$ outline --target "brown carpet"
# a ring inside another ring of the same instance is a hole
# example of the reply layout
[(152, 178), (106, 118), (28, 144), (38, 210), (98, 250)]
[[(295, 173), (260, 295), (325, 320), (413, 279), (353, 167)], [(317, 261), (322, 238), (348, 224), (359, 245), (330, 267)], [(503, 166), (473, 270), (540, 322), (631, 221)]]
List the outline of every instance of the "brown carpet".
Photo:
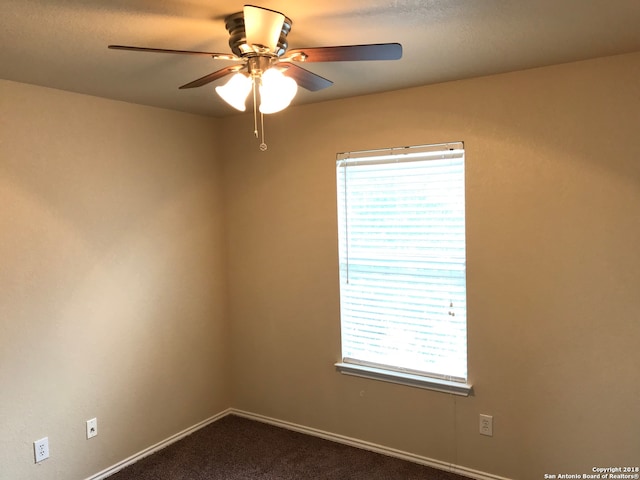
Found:
[(468, 478), (428, 467), (258, 422), (233, 415), (229, 415), (152, 455), (110, 476), (109, 480), (317, 480), (467, 480)]

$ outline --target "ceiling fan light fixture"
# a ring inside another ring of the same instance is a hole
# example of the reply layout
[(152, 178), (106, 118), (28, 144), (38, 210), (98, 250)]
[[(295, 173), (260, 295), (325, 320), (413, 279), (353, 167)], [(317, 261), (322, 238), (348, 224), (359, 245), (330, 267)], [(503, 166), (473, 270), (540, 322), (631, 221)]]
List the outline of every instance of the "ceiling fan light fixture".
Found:
[(226, 84), (215, 88), (216, 93), (227, 103), (238, 110), (242, 111), (246, 111), (246, 100), (252, 88), (252, 80), (240, 72), (234, 74)]
[(268, 114), (279, 112), (288, 106), (296, 95), (298, 86), (296, 82), (291, 78), (286, 76), (279, 70), (275, 68), (270, 68), (262, 74), (260, 88), (260, 105), (259, 109), (261, 113)]
[(232, 54), (189, 50), (179, 50), (119, 45), (108, 45), (110, 49), (190, 55), (200, 55), (242, 63), (222, 68), (179, 87), (181, 90), (203, 86), (228, 75), (233, 75), (226, 84), (215, 88), (218, 95), (228, 104), (239, 111), (246, 111), (247, 98), (251, 92), (253, 99), (254, 135), (261, 140), (260, 149), (264, 151), (268, 148), (264, 140), (264, 126), (263, 115), (278, 112), (288, 107), (295, 96), (299, 85), (305, 89), (314, 92), (331, 86), (333, 82), (295, 64), (299, 62), (324, 62), (397, 60), (402, 57), (402, 46), (398, 43), (390, 43), (313, 47), (288, 51), (288, 37), (293, 21), (281, 12), (253, 5), (244, 5), (243, 10), (225, 17), (225, 26), (229, 34), (229, 44)]

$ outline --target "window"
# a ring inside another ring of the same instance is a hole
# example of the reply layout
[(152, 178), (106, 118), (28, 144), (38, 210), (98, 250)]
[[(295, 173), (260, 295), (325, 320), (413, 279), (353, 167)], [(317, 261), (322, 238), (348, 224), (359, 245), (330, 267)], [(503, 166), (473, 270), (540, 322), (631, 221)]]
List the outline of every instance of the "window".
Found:
[(406, 384), (464, 395), (468, 395), (471, 387), (467, 383), (465, 214), (464, 149), (462, 142), (457, 143), (344, 153), (337, 156), (337, 180), (342, 360), (336, 366), (343, 373)]

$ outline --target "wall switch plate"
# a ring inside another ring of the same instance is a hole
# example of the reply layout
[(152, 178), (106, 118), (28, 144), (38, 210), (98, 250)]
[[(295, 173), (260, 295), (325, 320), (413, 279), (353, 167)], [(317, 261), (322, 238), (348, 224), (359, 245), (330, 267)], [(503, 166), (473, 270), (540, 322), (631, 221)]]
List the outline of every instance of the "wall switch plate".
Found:
[(489, 415), (480, 414), (479, 421), (479, 433), (483, 435), (489, 436), (493, 436), (493, 417)]
[(86, 423), (86, 431), (87, 439), (89, 439), (96, 436), (98, 432), (97, 429), (97, 418), (92, 418), (94, 419), (87, 420)]
[(38, 463), (48, 458), (49, 456), (49, 451), (48, 436), (34, 442), (34, 451), (35, 463)]

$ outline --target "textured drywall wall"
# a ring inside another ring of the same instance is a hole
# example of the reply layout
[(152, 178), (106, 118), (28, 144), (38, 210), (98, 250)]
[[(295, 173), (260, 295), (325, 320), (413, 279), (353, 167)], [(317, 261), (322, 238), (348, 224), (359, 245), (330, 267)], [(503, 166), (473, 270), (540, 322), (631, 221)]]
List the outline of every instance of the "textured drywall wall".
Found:
[[(86, 478), (228, 407), (226, 363), (225, 284), (219, 161), (215, 154), (217, 122), (209, 119), (0, 80), (0, 479), (5, 480), (65, 480)], [(32, 441), (49, 436), (51, 458), (35, 466)], [(85, 421), (97, 416), (99, 436), (85, 440)]]
[[(588, 473), (592, 467), (637, 463), (640, 390), (638, 366), (640, 258), (640, 145), (638, 141), (640, 54), (634, 54), (295, 108), (266, 118), (267, 152), (258, 151), (249, 115), (219, 121), (0, 81), (0, 477), (13, 480), (86, 478), (230, 405), (513, 479), (541, 479), (545, 473)], [(467, 151), (467, 218), (469, 301), (469, 374), (476, 394), (466, 398), (339, 375), (332, 366), (339, 357), (337, 238), (335, 206), (335, 155), (336, 151), (464, 140)], [(51, 459), (34, 466), (31, 442), (46, 435), (51, 439)], [(494, 414), (494, 438), (478, 436), (478, 413)], [(84, 420), (99, 418), (100, 436), (84, 440)], [(225, 274), (229, 281), (229, 331), (225, 322)], [(226, 247), (222, 245), (223, 216), (226, 220)], [(220, 158), (226, 158), (223, 177), (218, 172)], [(233, 375), (232, 390), (227, 389), (227, 370)], [(233, 352), (227, 363), (225, 349), (229, 342)]]
[[(640, 53), (287, 109), (284, 113), (265, 117), (268, 152), (261, 152), (251, 134), (252, 120), (248, 114), (225, 120), (223, 135), (237, 140), (223, 147), (225, 162), (234, 407), (361, 439), (492, 474), (525, 480), (538, 480), (546, 474), (591, 473), (592, 466), (637, 466), (640, 452), (640, 347), (640, 294), (640, 137)], [(463, 140), (466, 148), (469, 377), (476, 393), (467, 398), (340, 375), (332, 367), (340, 354), (335, 183), (336, 152)], [(478, 413), (494, 415), (494, 437), (478, 435)]]

